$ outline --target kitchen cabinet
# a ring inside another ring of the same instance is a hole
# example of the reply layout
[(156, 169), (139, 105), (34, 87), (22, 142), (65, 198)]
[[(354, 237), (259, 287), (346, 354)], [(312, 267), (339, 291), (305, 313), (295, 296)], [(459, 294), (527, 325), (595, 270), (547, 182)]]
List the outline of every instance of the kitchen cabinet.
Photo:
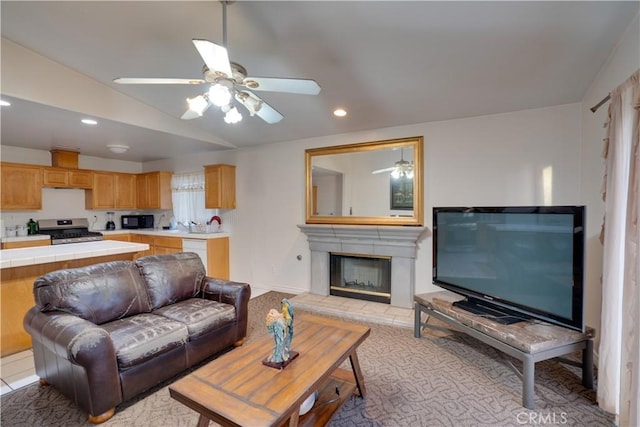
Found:
[(130, 234), (130, 241), (136, 243), (141, 243), (148, 244), (150, 249), (147, 251), (139, 253), (136, 259), (142, 256), (155, 255), (159, 255), (182, 252), (182, 239), (177, 237), (156, 236), (140, 234)]
[(129, 239), (130, 237), (130, 242), (135, 243), (141, 243), (149, 245), (149, 249), (145, 251), (136, 253), (134, 256), (134, 260), (144, 256), (153, 255), (153, 241), (154, 237), (153, 236), (137, 234), (130, 234)]
[(136, 209), (136, 175), (132, 174), (116, 173), (115, 176), (115, 196), (114, 209)]
[(154, 255), (161, 255), (182, 252), (182, 239), (175, 237), (153, 236), (153, 251)]
[(205, 166), (205, 207), (208, 209), (235, 209), (236, 205), (235, 194), (235, 171), (236, 167), (234, 165), (218, 164)]
[(42, 175), (41, 166), (10, 163), (4, 162), (0, 164), (1, 189), (0, 200), (0, 210), (38, 210), (42, 209)]
[(136, 203), (137, 209), (162, 209), (167, 210), (172, 208), (171, 180), (172, 176), (171, 172), (158, 172), (141, 173), (136, 175), (137, 195), (137, 199)]
[(43, 167), (43, 187), (64, 188), (81, 188), (88, 189), (92, 188), (93, 182), (92, 171), (84, 170), (72, 170), (60, 168), (47, 167)]
[(131, 241), (129, 233), (123, 233), (119, 234), (103, 234), (103, 240), (109, 240), (122, 241), (129, 242)]
[(113, 173), (105, 172), (94, 172), (92, 189), (85, 191), (85, 201), (86, 209), (113, 209), (115, 205), (115, 176)]
[(86, 209), (96, 210), (117, 209), (136, 209), (136, 174), (117, 173), (94, 171), (92, 189), (86, 190), (85, 199)]
[(42, 240), (31, 240), (11, 242), (4, 242), (0, 245), (2, 249), (12, 249), (30, 247), (48, 246), (51, 245), (50, 239), (44, 239)]
[(185, 252), (195, 252), (201, 259), (206, 269), (207, 276), (217, 278), (229, 280), (229, 240), (227, 236), (223, 238), (207, 239), (182, 239), (182, 250)]

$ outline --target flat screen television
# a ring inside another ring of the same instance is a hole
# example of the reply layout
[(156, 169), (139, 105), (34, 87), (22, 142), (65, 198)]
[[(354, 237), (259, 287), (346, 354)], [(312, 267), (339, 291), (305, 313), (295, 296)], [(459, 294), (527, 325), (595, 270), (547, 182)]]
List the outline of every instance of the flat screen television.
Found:
[(433, 207), (433, 284), (467, 297), (458, 304), (462, 308), (502, 323), (509, 323), (534, 318), (584, 332), (584, 294), (585, 206), (521, 206), (517, 207)]

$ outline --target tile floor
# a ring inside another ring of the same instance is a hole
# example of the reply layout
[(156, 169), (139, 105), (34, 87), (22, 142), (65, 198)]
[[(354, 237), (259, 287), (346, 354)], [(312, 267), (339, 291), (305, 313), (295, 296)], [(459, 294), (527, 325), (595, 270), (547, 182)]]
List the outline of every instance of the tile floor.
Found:
[[(314, 312), (337, 315), (344, 317), (409, 328), (413, 328), (413, 309), (406, 309), (389, 306), (391, 305), (333, 296), (321, 296), (308, 293), (301, 293), (290, 299), (294, 307)], [(26, 350), (0, 359), (0, 377), (1, 381), (0, 396), (39, 380), (35, 370), (32, 350)], [(252, 298), (256, 297), (269, 291), (253, 288), (252, 293)]]
[(35, 369), (32, 350), (26, 350), (0, 359), (0, 374), (1, 382), (0, 395), (7, 393), (32, 383), (38, 381), (39, 377), (35, 374)]

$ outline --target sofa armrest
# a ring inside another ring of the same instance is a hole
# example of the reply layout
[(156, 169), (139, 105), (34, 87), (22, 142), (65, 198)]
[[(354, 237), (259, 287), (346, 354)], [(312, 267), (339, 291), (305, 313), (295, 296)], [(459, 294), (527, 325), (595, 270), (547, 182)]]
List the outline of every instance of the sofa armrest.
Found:
[(202, 293), (204, 298), (235, 306), (238, 326), (237, 342), (246, 337), (248, 318), (248, 305), (251, 293), (250, 285), (246, 283), (236, 282), (208, 277), (205, 277), (203, 281)]
[[(60, 312), (41, 312), (38, 307), (34, 307), (26, 313), (23, 324), (25, 329), (31, 336), (35, 347), (40, 346), (57, 356), (83, 368), (89, 385), (88, 390), (101, 395), (112, 396), (116, 401), (121, 401), (120, 381), (115, 349), (110, 336), (105, 329), (88, 321), (74, 315)], [(36, 367), (38, 374), (56, 371), (56, 367)], [(93, 396), (98, 400), (105, 400), (104, 396)]]

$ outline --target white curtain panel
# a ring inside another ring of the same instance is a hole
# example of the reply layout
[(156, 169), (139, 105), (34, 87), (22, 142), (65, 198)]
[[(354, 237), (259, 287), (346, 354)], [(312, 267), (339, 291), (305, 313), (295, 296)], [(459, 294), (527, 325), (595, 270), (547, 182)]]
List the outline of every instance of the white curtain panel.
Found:
[(207, 217), (207, 213), (205, 209), (205, 191), (204, 193), (205, 181), (204, 172), (195, 172), (193, 173), (173, 174), (171, 183), (172, 191), (173, 212), (175, 217), (178, 222), (183, 223), (194, 221), (198, 222)]
[(601, 239), (603, 246), (602, 306), (598, 371), (598, 403), (605, 410), (615, 414), (618, 426), (640, 426), (639, 404), (640, 364), (640, 263), (639, 255), (640, 231), (638, 216), (640, 209), (640, 150), (639, 145), (640, 69), (626, 81), (612, 92), (603, 155), (605, 159), (605, 170), (603, 198), (605, 203), (605, 217)]

